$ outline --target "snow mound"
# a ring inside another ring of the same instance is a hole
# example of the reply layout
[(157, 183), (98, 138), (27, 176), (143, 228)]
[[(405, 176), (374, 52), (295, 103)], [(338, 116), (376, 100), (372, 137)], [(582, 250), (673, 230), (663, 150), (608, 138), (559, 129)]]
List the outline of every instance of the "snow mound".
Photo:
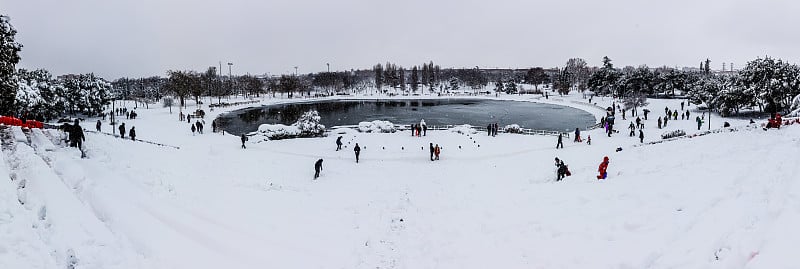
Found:
[(522, 133), (522, 128), (517, 124), (513, 124), (509, 125), (505, 125), (504, 129), (506, 133)]
[(263, 124), (259, 126), (258, 131), (250, 134), (255, 137), (255, 141), (276, 140), (303, 137), (315, 137), (323, 135), (326, 127), (318, 122), (320, 122), (320, 117), (317, 111), (312, 110), (305, 113), (299, 118), (297, 122), (289, 126), (281, 124)]
[(375, 120), (370, 122), (360, 122), (357, 129), (361, 132), (372, 133), (393, 133), (397, 130), (394, 124), (388, 121)]
[(449, 131), (454, 132), (461, 134), (475, 134), (478, 132), (470, 125), (466, 124), (464, 125), (459, 125), (449, 129)]

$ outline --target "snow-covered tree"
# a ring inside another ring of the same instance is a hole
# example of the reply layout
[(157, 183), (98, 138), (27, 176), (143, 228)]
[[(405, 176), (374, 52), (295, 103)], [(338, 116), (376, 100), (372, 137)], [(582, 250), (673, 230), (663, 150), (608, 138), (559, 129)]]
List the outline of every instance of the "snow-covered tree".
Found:
[(16, 65), (20, 59), (19, 52), (23, 46), (15, 41), (16, 30), (12, 26), (9, 21), (9, 17), (0, 15), (0, 115), (9, 115), (14, 112), (14, 107), (16, 93), (18, 92), (17, 81), (15, 77)]
[(800, 69), (795, 65), (784, 62), (779, 59), (776, 60), (769, 57), (762, 59), (758, 59), (748, 62), (745, 68), (739, 71), (739, 86), (742, 87), (745, 95), (753, 97), (755, 102), (761, 110), (765, 108), (772, 113), (783, 110), (787, 110), (792, 99), (795, 95), (800, 94)]
[(111, 84), (101, 78), (94, 76), (94, 74), (81, 74), (68, 76), (60, 79), (60, 83), (63, 87), (63, 92), (65, 95), (66, 107), (71, 112), (80, 112), (89, 115), (96, 115), (102, 112), (105, 105), (110, 104)]
[(587, 83), (588, 89), (598, 94), (610, 94), (614, 92), (619, 86), (619, 82), (622, 76), (621, 72), (613, 67), (611, 61), (608, 57), (604, 57), (603, 61), (605, 65), (596, 72), (592, 74)]
[(61, 91), (62, 87), (53, 81), (52, 77), (48, 71), (42, 69), (31, 71), (21, 69), (17, 71), (18, 87), (15, 103), (16, 113), (19, 115), (41, 120), (50, 119), (54, 118), (64, 112), (64, 102)]

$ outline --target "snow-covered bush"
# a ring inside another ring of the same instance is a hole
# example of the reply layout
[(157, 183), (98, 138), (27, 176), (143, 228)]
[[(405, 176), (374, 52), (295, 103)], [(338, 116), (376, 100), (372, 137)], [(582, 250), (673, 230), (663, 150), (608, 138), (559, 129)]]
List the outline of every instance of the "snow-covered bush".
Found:
[(661, 135), (662, 139), (667, 139), (682, 136), (686, 135), (686, 132), (683, 130), (679, 130), (681, 129), (673, 131), (664, 133)]
[(517, 124), (510, 124), (512, 125), (507, 125), (504, 127), (504, 131), (507, 133), (522, 133), (522, 128)]
[(289, 126), (281, 124), (263, 124), (259, 126), (258, 131), (251, 133), (255, 141), (276, 140), (292, 138), (322, 136), (325, 130), (325, 126), (319, 123), (320, 117), (317, 111), (312, 110), (307, 112), (306, 112), (299, 118), (297, 122)]
[(475, 134), (478, 132), (470, 125), (466, 124), (464, 125), (459, 125), (449, 129), (449, 131), (454, 132), (461, 134)]
[[(289, 126), (281, 124), (263, 124), (259, 126), (258, 131), (254, 135), (256, 138), (256, 140), (276, 140), (292, 138), (299, 137), (302, 132), (295, 126)], [(263, 137), (263, 139), (258, 139), (259, 137)]]
[(303, 137), (309, 137), (320, 136), (324, 133), (325, 129), (324, 125), (320, 124), (320, 118), (319, 113), (315, 110), (310, 110), (301, 115), (297, 122), (292, 125), (298, 128), (301, 133), (300, 135)]
[(375, 120), (370, 122), (360, 122), (357, 129), (361, 132), (374, 133), (392, 133), (396, 132), (396, 128), (395, 128), (394, 124), (388, 121)]

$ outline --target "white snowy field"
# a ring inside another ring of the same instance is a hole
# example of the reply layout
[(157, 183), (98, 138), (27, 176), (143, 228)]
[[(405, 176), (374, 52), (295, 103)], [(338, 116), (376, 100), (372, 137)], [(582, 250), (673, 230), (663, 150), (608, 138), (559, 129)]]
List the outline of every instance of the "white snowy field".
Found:
[[(138, 109), (139, 119), (125, 121), (127, 127), (136, 126), (138, 138), (180, 147), (173, 149), (87, 132), (87, 159), (81, 159), (78, 151), (58, 144), (59, 131), (31, 132), (29, 142), (19, 129), (3, 128), (3, 152), (0, 164), (0, 187), (0, 268), (112, 268), (799, 268), (795, 245), (800, 239), (800, 188), (799, 181), (800, 125), (767, 131), (747, 126), (747, 120), (712, 118), (712, 129), (719, 129), (726, 120), (737, 130), (643, 146), (627, 134), (627, 122), (617, 118), (619, 133), (609, 138), (599, 130), (590, 131), (592, 145), (564, 140), (565, 148), (555, 150), (556, 137), (501, 134), (492, 138), (483, 133), (467, 135), (446, 131), (429, 131), (426, 137), (411, 137), (410, 132), (382, 134), (344, 133), (345, 150), (335, 151), (336, 133), (327, 137), (250, 143), (242, 150), (237, 136), (212, 133), (209, 119), (203, 135), (192, 135), (186, 122), (177, 121), (177, 109)], [(663, 115), (664, 106), (680, 109), (679, 100), (651, 100), (644, 142), (661, 140), (660, 133), (678, 129), (697, 134), (694, 117), (701, 114), (693, 105), (691, 120), (670, 121), (666, 129), (656, 130), (656, 117)], [(601, 111), (578, 103), (586, 101), (578, 95), (530, 100), (575, 106), (600, 116)], [(573, 174), (562, 182), (555, 182), (554, 156), (564, 160)], [(597, 181), (597, 169), (604, 156), (611, 158), (607, 180)], [(441, 161), (429, 161), (428, 143), (442, 145)], [(313, 180), (313, 163), (320, 158), (325, 159), (320, 179)], [(362, 147), (361, 162), (355, 163), (352, 147), (356, 142)], [(605, 106), (612, 100), (598, 97), (593, 101)], [(82, 124), (86, 130), (94, 130), (94, 120)], [(530, 95), (502, 97), (529, 100)], [(112, 131), (105, 121), (103, 132)]]

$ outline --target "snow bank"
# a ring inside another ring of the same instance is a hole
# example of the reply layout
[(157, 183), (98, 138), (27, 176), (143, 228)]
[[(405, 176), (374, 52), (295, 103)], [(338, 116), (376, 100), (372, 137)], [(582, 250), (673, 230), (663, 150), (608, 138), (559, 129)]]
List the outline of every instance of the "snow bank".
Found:
[(297, 122), (289, 126), (281, 124), (261, 124), (256, 132), (250, 134), (255, 137), (255, 141), (276, 140), (303, 137), (312, 137), (321, 136), (324, 132), (325, 126), (319, 123), (320, 121), (320, 117), (317, 111), (312, 110), (305, 113), (299, 118)]
[(464, 125), (459, 125), (449, 129), (449, 131), (454, 132), (461, 134), (475, 134), (478, 132), (470, 125), (466, 124)]
[(392, 133), (396, 132), (396, 128), (395, 128), (394, 124), (388, 121), (375, 120), (370, 122), (360, 122), (357, 129), (361, 132), (372, 133)]
[(503, 129), (508, 133), (522, 133), (522, 131), (521, 127), (517, 124), (513, 124), (509, 125), (506, 125)]

